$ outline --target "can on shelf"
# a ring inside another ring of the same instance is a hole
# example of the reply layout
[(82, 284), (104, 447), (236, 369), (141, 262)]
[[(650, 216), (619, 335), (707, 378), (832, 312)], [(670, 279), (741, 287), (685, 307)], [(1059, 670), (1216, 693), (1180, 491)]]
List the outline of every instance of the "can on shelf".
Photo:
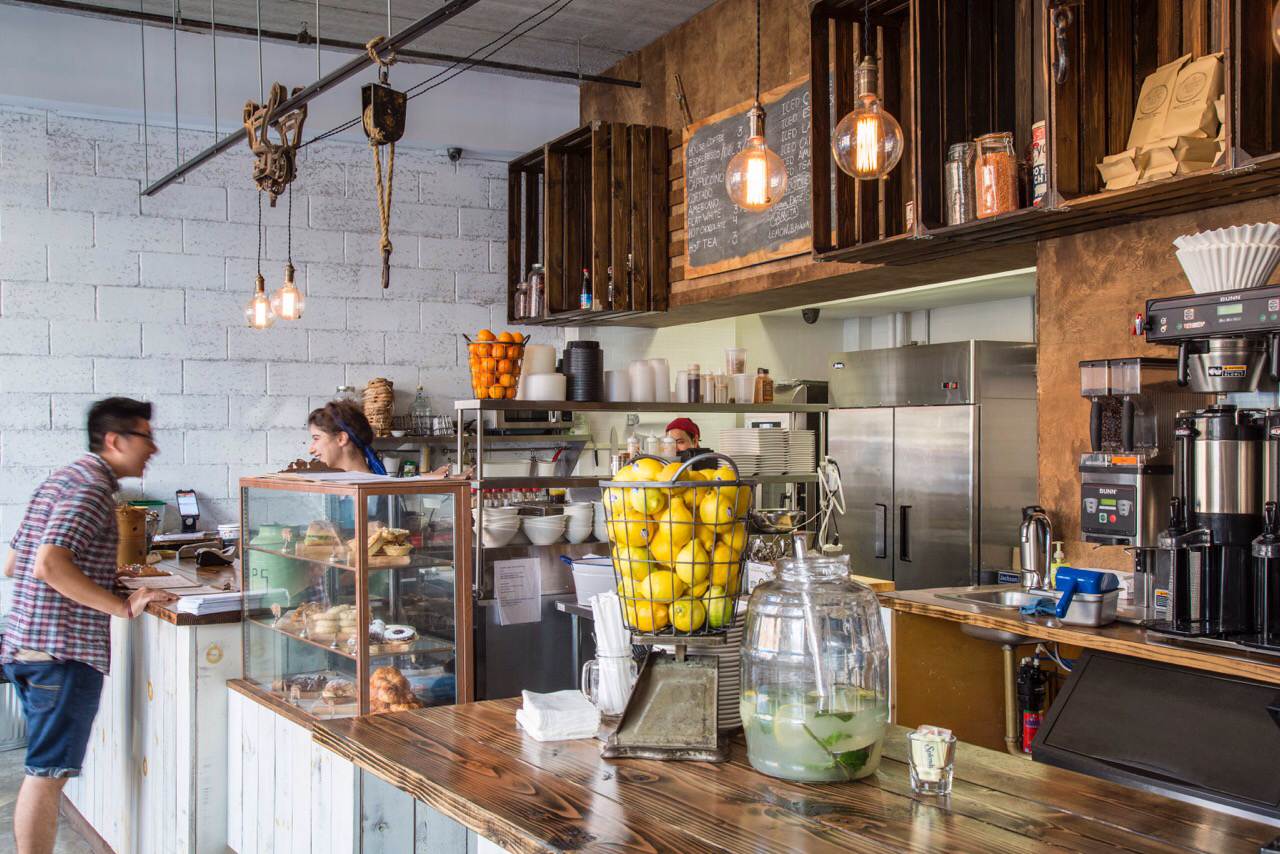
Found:
[(1048, 174), (1047, 169), (1046, 122), (1042, 120), (1033, 124), (1031, 130), (1031, 142), (1028, 153), (1030, 201), (1032, 205), (1038, 205), (1042, 203), (1047, 193)]

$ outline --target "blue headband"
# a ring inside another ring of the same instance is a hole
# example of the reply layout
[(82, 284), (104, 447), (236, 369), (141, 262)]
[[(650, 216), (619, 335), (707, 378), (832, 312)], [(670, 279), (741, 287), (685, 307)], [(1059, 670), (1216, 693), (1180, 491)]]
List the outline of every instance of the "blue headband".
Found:
[(353, 431), (344, 424), (332, 407), (326, 405), (326, 409), (338, 427), (349, 436), (356, 446), (363, 454), (371, 473), (378, 475), (387, 475), (385, 467), (372, 448), (359, 439)]

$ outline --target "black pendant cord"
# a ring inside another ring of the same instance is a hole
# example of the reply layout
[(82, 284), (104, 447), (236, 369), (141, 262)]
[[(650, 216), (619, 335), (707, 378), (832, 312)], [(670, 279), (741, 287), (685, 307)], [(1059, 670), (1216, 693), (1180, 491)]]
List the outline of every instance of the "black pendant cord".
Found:
[(870, 28), (869, 15), (869, 0), (864, 0), (864, 24), (862, 31), (864, 47), (864, 58), (869, 58), (869, 32)]
[(755, 100), (758, 105), (760, 99), (761, 57), (761, 0), (756, 0), (756, 81)]
[(262, 192), (259, 190), (258, 201), (258, 221), (257, 226), (258, 238), (257, 261), (257, 274), (261, 276), (262, 239)]
[(290, 182), (288, 192), (287, 217), (287, 261), (290, 266), (292, 264), (291, 245), (292, 213), (292, 184)]

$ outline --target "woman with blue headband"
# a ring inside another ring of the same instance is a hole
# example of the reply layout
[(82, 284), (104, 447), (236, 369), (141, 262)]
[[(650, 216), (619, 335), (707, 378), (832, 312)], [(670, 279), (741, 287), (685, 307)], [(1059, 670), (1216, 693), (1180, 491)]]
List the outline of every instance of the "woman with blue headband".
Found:
[(383, 475), (387, 473), (380, 458), (372, 447), (374, 437), (372, 428), (359, 405), (352, 401), (336, 400), (312, 411), (307, 419), (312, 441), (307, 451), (331, 468), (344, 471), (364, 472)]

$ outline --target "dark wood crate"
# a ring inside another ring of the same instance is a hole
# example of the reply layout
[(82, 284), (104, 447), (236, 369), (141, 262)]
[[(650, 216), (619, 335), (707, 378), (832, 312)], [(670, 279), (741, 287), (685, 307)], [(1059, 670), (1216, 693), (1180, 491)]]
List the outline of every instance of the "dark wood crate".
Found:
[[(537, 325), (573, 325), (618, 323), (656, 311), (665, 311), (669, 301), (667, 266), (669, 137), (666, 128), (598, 122), (577, 129), (509, 163), (508, 236), (508, 321)], [(515, 287), (526, 279), (533, 262), (544, 264), (547, 286), (547, 315), (541, 318), (514, 319)], [(584, 312), (579, 308), (583, 268), (589, 272), (594, 304), (604, 303), (611, 266), (619, 299), (613, 310)], [(631, 289), (626, 289), (628, 257), (632, 264)]]

